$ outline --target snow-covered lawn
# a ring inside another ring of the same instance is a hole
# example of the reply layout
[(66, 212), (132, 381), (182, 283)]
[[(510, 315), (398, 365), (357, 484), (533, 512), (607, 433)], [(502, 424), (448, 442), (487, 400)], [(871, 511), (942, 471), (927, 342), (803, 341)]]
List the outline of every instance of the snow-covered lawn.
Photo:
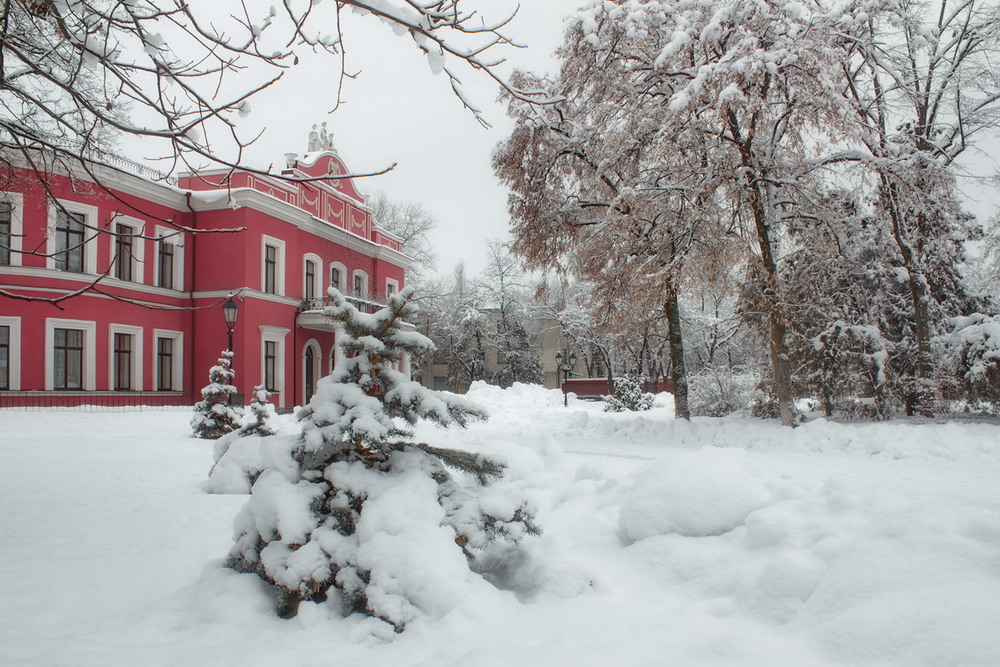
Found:
[(469, 396), (487, 406), (494, 417), (463, 432), (419, 428), (418, 440), (488, 452), (509, 461), (508, 484), (533, 496), (544, 535), (528, 539), (520, 553), (496, 549), (483, 564), (502, 589), (483, 583), (441, 617), (427, 616), (387, 641), (369, 618), (342, 618), (327, 606), (304, 602), (297, 619), (278, 620), (261, 580), (220, 567), (232, 541), (232, 521), (246, 496), (206, 494), (202, 487), (212, 460), (212, 443), (190, 438), (187, 411), (109, 413), (0, 411), (0, 665), (666, 665), (1000, 665), (1000, 426), (987, 424), (836, 424), (817, 420), (792, 431), (767, 422), (742, 418), (672, 422), (665, 406), (644, 414), (605, 414), (596, 403), (561, 406), (561, 394), (538, 389), (477, 387)]

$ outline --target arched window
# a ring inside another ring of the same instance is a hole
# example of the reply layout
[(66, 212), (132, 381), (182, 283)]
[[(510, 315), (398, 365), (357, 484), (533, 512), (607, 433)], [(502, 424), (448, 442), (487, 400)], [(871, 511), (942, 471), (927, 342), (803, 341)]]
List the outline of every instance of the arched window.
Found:
[(319, 345), (315, 339), (311, 339), (307, 341), (303, 350), (303, 371), (302, 375), (303, 381), (303, 390), (302, 403), (306, 405), (315, 393), (321, 372), (320, 364), (322, 357), (321, 351)]

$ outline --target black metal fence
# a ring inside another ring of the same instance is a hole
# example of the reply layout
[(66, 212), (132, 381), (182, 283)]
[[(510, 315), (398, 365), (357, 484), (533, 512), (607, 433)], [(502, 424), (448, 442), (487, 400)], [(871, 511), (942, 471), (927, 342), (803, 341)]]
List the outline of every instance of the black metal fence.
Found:
[(75, 392), (43, 391), (0, 391), (0, 409), (19, 410), (65, 410), (89, 412), (124, 412), (150, 410), (190, 410), (192, 405), (186, 402), (181, 392), (119, 392), (109, 391), (105, 392), (91, 391)]

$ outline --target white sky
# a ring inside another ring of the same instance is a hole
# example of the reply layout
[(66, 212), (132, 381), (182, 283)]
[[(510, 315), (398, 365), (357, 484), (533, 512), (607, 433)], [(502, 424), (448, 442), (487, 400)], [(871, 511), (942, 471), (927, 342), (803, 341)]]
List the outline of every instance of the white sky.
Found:
[[(508, 236), (506, 193), (494, 178), (490, 160), (495, 147), (513, 127), (497, 100), (498, 86), (479, 71), (459, 70), (468, 97), (481, 108), (493, 129), (484, 129), (453, 95), (446, 75), (433, 76), (427, 63), (408, 37), (399, 37), (378, 21), (354, 17), (345, 29), (349, 71), (362, 70), (358, 79), (346, 81), (342, 97), (345, 102), (332, 116), (327, 113), (335, 100), (335, 73), (314, 62), (289, 72), (280, 94), (263, 96), (252, 104), (251, 119), (266, 119), (266, 133), (248, 154), (254, 166), (282, 165), (284, 152), (305, 153), (310, 125), (326, 121), (335, 138), (334, 144), (350, 170), (361, 172), (381, 169), (395, 162), (399, 165), (390, 174), (357, 182), (363, 192), (385, 191), (394, 200), (420, 202), (438, 222), (433, 238), (439, 257), (436, 269), (444, 274), (463, 260), (470, 275), (476, 275), (486, 264), (486, 240)], [(525, 0), (506, 32), (527, 48), (501, 51), (512, 66), (542, 73), (558, 67), (552, 53), (562, 41), (564, 19), (586, 0)], [(507, 15), (515, 4), (509, 0), (483, 0), (477, 3), (499, 18)]]

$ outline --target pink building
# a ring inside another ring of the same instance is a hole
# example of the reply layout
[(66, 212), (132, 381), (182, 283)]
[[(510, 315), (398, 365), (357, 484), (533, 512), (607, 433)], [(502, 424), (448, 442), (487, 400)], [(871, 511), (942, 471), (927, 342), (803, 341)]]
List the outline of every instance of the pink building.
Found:
[[(403, 286), (408, 260), (398, 239), (379, 227), (351, 179), (307, 180), (349, 172), (334, 151), (316, 151), (298, 159), (291, 156), (283, 175), (303, 179), (298, 182), (241, 172), (212, 171), (183, 176), (176, 186), (100, 165), (48, 168), (43, 179), (25, 163), (15, 163), (0, 175), (0, 405), (187, 404), (198, 401), (210, 368), (228, 344), (221, 305), (232, 292), (240, 309), (232, 337), (237, 388), (246, 396), (256, 384), (267, 384), (279, 408), (305, 404), (319, 379), (337, 363), (334, 326), (318, 312), (328, 286), (336, 286), (363, 309), (370, 309)], [(56, 298), (80, 292), (56, 305), (17, 297)]]

